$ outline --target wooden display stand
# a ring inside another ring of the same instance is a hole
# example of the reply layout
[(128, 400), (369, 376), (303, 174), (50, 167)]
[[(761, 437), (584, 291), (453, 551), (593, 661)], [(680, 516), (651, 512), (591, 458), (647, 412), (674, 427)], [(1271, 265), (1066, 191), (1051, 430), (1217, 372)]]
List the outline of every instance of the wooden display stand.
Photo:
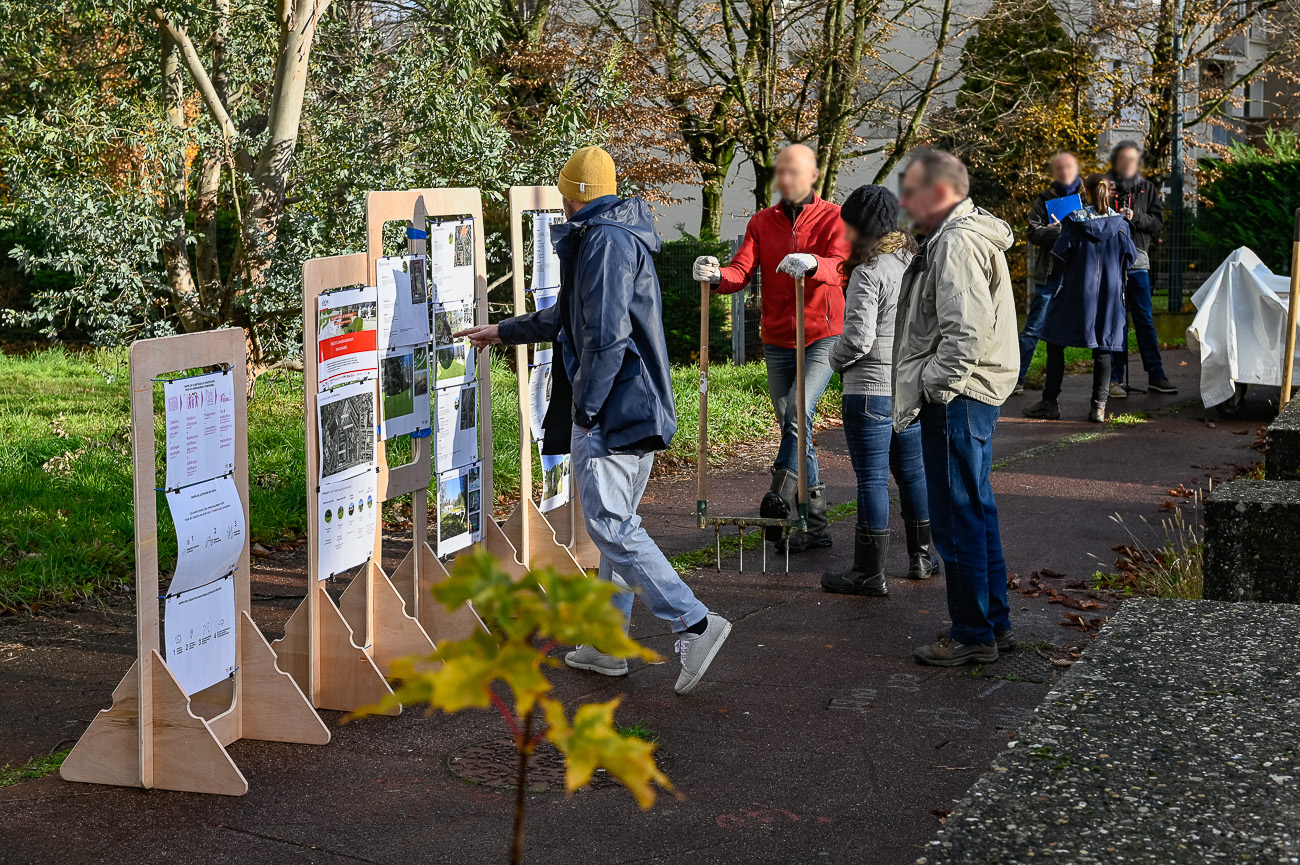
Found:
[[(291, 676), (277, 668), (275, 654), (250, 617), (249, 552), (247, 537), (234, 575), (236, 615), (236, 671), (225, 681), (188, 697), (160, 653), (160, 639), (154, 381), (166, 373), (222, 365), (241, 377), (247, 365), (244, 331), (234, 328), (138, 341), (130, 347), (130, 368), (134, 487), (137, 616), (137, 659), (113, 693), (112, 707), (99, 712), (60, 768), (64, 780), (237, 796), (247, 792), (248, 783), (224, 747), (241, 738), (313, 744), (327, 744), (331, 735)], [(234, 477), (248, 526), (247, 393), (241, 383), (235, 387), (236, 445)]]
[[(520, 413), (520, 462), (521, 494), (520, 505), (502, 527), (524, 560), (532, 565), (550, 566), (564, 573), (599, 567), (599, 554), (586, 529), (575, 485), (571, 483), (571, 494), (568, 503), (543, 513), (532, 498), (532, 440), (528, 407), (530, 403), (528, 345), (517, 345), (515, 351)], [(523, 216), (535, 212), (563, 212), (562, 196), (556, 186), (516, 186), (509, 189), (514, 308), (517, 315), (526, 312), (524, 237)], [(557, 354), (553, 362), (561, 362)]]

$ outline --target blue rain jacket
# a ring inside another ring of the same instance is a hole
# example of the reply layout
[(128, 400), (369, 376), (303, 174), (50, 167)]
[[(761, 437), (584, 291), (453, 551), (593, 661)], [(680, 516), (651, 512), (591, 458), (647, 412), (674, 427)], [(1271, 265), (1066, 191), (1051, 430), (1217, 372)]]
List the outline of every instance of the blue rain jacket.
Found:
[(1124, 289), (1127, 272), (1136, 255), (1130, 226), (1122, 214), (1101, 216), (1081, 210), (1067, 216), (1052, 251), (1063, 280), (1050, 302), (1040, 338), (1046, 342), (1058, 345), (1119, 351), (1125, 348), (1125, 310)]

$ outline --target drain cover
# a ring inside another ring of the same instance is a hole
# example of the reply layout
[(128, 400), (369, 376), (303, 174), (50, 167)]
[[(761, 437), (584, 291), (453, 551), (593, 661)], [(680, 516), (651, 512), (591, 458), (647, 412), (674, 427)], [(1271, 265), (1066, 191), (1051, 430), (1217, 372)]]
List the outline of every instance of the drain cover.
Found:
[[(494, 789), (514, 789), (518, 765), (518, 757), (513, 740), (509, 738), (499, 738), (468, 744), (453, 754), (449, 761), (449, 768), (456, 777), (473, 784)], [(563, 755), (550, 743), (542, 742), (536, 748), (528, 763), (527, 792), (565, 792), (565, 767)], [(589, 786), (595, 790), (621, 786), (619, 782), (602, 769), (595, 773)], [(671, 763), (661, 751), (655, 751), (655, 758), (661, 769), (667, 769)]]
[(979, 677), (1050, 684), (1069, 667), (1058, 667), (1036, 651), (1022, 649), (1018, 651), (1000, 654), (996, 663), (986, 665), (980, 668)]

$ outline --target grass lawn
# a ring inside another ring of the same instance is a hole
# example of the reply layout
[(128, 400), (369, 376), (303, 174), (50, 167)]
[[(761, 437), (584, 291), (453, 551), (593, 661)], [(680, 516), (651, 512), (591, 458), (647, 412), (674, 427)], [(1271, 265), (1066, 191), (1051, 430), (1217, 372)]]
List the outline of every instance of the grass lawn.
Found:
[[(133, 569), (133, 518), (128, 379), (125, 351), (69, 351), (54, 349), (21, 357), (0, 355), (0, 496), (6, 504), (0, 511), (0, 610), (92, 596), (97, 592), (130, 585)], [(301, 374), (279, 371), (263, 376), (249, 405), (250, 494), (250, 538), (269, 547), (302, 535), (307, 528)], [(714, 365), (710, 377), (710, 451), (719, 462), (739, 445), (775, 434), (762, 362), (741, 367)], [(495, 490), (498, 496), (516, 500), (519, 491), (517, 390), (512, 366), (497, 358), (492, 367)], [(698, 370), (683, 366), (672, 371), (679, 426), (670, 455), (694, 460), (698, 419)], [(167, 572), (174, 566), (176, 545), (165, 502), (158, 496), (160, 565)], [(162, 386), (155, 387), (159, 479), (163, 470)], [(838, 376), (819, 405), (824, 413), (839, 416)], [(401, 439), (389, 442), (390, 464), (409, 460), (409, 443)], [(540, 460), (533, 458), (534, 481), (540, 491)]]

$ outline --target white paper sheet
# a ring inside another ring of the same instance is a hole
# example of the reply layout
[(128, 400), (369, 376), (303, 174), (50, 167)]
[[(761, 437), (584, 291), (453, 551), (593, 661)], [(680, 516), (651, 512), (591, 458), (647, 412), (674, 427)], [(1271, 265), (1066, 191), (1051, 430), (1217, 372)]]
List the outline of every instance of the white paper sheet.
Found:
[(476, 384), (439, 388), (436, 392), (436, 409), (434, 469), (438, 474), (479, 461), (478, 420), (479, 416)]
[(431, 286), (430, 291), (431, 299), (434, 303), (443, 305), (473, 302), (475, 297), (474, 238), (475, 227), (472, 219), (429, 223), (429, 235), (428, 244)]
[(348, 384), (319, 395), (317, 402), (319, 441), (320, 479), (322, 483), (337, 476), (351, 476), (358, 467), (365, 466), (372, 468), (376, 465), (376, 388), (374, 382)]
[(237, 565), (246, 543), (244, 515), (235, 482), (232, 477), (225, 476), (193, 484), (165, 494), (176, 532), (178, 547), (178, 563), (167, 593), (185, 592), (211, 582), (230, 573)]
[(377, 373), (377, 289), (370, 286), (322, 294), (318, 298), (318, 390), (323, 391), (335, 386), (374, 377)]
[(377, 473), (371, 468), (363, 468), (353, 475), (321, 484), (319, 494), (316, 532), (318, 551), (318, 581), (343, 573), (368, 561), (373, 554), (378, 523)]
[(235, 448), (235, 428), (234, 373), (217, 372), (209, 374), (169, 381), (164, 384), (165, 425), (166, 429), (166, 489), (174, 489), (192, 483), (230, 473), (234, 468)]
[(380, 382), (381, 438), (387, 439), (429, 430), (431, 426), (431, 414), (429, 352), (428, 346), (422, 345), (386, 351), (380, 364)]
[(541, 455), (540, 459), (543, 477), (542, 498), (539, 508), (543, 512), (551, 510), (568, 502), (570, 498), (571, 465), (569, 456)]
[(533, 249), (534, 253), (532, 289), (556, 288), (560, 285), (559, 261), (551, 240), (551, 226), (565, 222), (563, 214), (551, 212), (534, 212), (533, 217)]
[(552, 364), (548, 362), (530, 367), (529, 375), (529, 414), (532, 437), (533, 441), (540, 441), (544, 435), (544, 420), (548, 409), (552, 388)]
[(444, 557), (481, 540), (481, 506), (480, 469), (478, 463), (463, 469), (456, 469), (438, 475), (438, 511), (437, 554)]
[(236, 668), (236, 644), (237, 634), (234, 579), (224, 580), (177, 595), (168, 595), (165, 604), (163, 628), (167, 665), (187, 695), (192, 695), (229, 677)]
[(424, 255), (380, 258), (377, 264), (378, 344), (379, 350), (429, 343), (428, 289), (424, 271), (426, 264)]

